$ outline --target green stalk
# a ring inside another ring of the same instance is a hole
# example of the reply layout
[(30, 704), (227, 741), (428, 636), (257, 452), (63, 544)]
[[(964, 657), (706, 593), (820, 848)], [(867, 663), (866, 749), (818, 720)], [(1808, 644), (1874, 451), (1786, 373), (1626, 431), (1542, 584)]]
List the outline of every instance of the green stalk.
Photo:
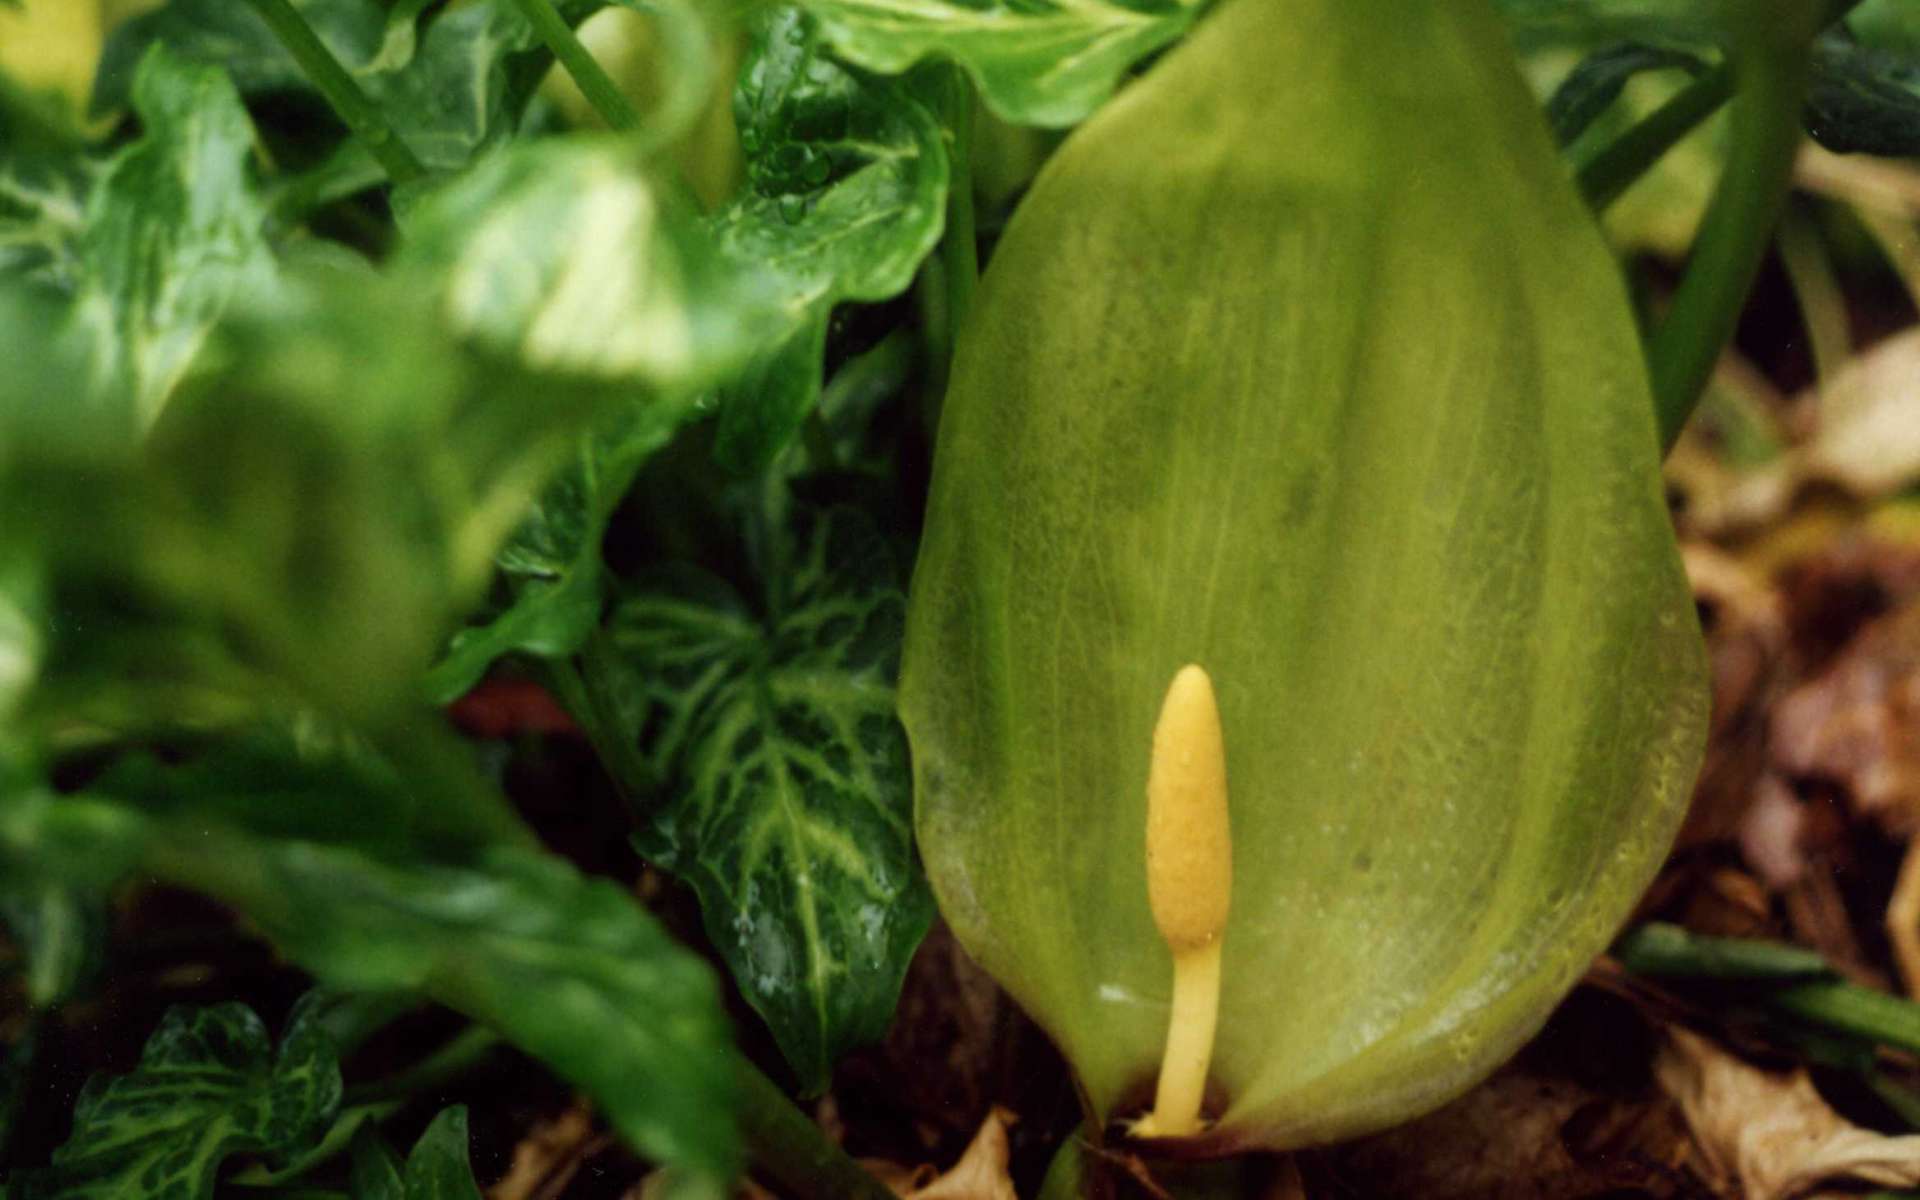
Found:
[(1794, 204), (1782, 215), (1777, 234), (1777, 252), (1798, 303), (1812, 355), (1816, 381), (1825, 384), (1853, 354), (1846, 302), (1833, 265), (1811, 216), (1802, 205)]
[(930, 366), (929, 404), (935, 403), (945, 390), (960, 327), (970, 309), (979, 274), (971, 166), (974, 98), (972, 86), (963, 69), (950, 66), (943, 94), (942, 115), (948, 131), (950, 169), (945, 229), (936, 257), (923, 268), (918, 290)]
[(434, 1087), (463, 1075), (498, 1049), (504, 1041), (499, 1034), (487, 1026), (475, 1024), (453, 1037), (440, 1048), (413, 1066), (383, 1079), (347, 1088), (342, 1101), (349, 1106), (374, 1104), (404, 1097), (414, 1092)]
[(620, 132), (628, 132), (638, 127), (640, 120), (638, 112), (581, 42), (549, 0), (515, 0), (516, 5), (538, 35), (573, 79), (585, 97), (611, 129)]
[(1577, 183), (1590, 208), (1597, 213), (1604, 212), (1652, 166), (1699, 125), (1718, 110), (1732, 94), (1734, 78), (1730, 65), (1724, 63), (1689, 83), (1654, 112), (1609, 144), (1576, 170)]
[(945, 231), (940, 249), (946, 276), (946, 314), (950, 343), (955, 341), (971, 309), (979, 274), (972, 174), (974, 95), (972, 84), (964, 70), (954, 66), (949, 94), (949, 115), (952, 132), (951, 162)]
[(1781, 980), (1832, 977), (1833, 969), (1819, 953), (1803, 947), (1764, 939), (1715, 937), (1697, 934), (1678, 925), (1664, 922), (1648, 922), (1620, 937), (1612, 952), (1624, 968), (1640, 975), (1675, 978)]
[(831, 1141), (760, 1071), (741, 1057), (738, 1061), (741, 1127), (754, 1163), (795, 1200), (896, 1200), (893, 1193)]
[(1670, 449), (1699, 400), (1721, 351), (1731, 337), (1785, 201), (1800, 140), (1800, 117), (1807, 90), (1809, 59), (1806, 41), (1771, 30), (1756, 34), (1746, 52), (1732, 58), (1739, 94), (1733, 117), (1730, 152), (1689, 265), (1665, 318), (1649, 339), (1648, 356), (1662, 449)]
[(1913, 1090), (1882, 1072), (1875, 1070), (1864, 1073), (1861, 1078), (1874, 1095), (1913, 1129), (1920, 1129), (1920, 1097)]
[(383, 112), (368, 96), (287, 0), (247, 0), (355, 137), (365, 146), (395, 184), (405, 184), (425, 176), (425, 168), (389, 124)]
[(1765, 995), (1766, 1005), (1827, 1029), (1860, 1037), (1885, 1046), (1920, 1054), (1920, 1005), (1891, 995), (1837, 980), (1820, 980), (1793, 985)]
[[(1722, 64), (1694, 80), (1653, 113), (1576, 168), (1576, 178), (1582, 193), (1595, 213), (1604, 212), (1656, 162), (1724, 104), (1733, 94), (1734, 74), (1729, 64)], [(1822, 28), (1843, 20), (1862, 0), (1828, 0), (1819, 19)]]

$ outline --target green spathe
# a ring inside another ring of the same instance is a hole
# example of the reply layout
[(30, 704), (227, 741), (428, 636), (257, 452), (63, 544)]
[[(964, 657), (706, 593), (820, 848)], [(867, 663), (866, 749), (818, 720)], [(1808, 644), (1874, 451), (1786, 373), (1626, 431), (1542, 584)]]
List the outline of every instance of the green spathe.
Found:
[(1514, 1050), (1603, 947), (1666, 851), (1698, 762), (1706, 705), (1702, 646), (1660, 492), (1652, 401), (1626, 297), (1483, 0), (1412, 6), (1380, 0), (1227, 0), (1185, 45), (1068, 139), (1008, 227), (962, 340), (941, 428), (927, 530), (913, 587), (900, 707), (913, 744), (920, 846), (943, 910), (966, 946), (1059, 1041), (1098, 1120), (1137, 1113), (1151, 1090), (1164, 1035), (1171, 967), (1148, 910), (1142, 852), (1148, 751), (1159, 699), (1182, 663), (1202, 663), (1218, 686), (1232, 800), (1234, 880), (1213, 1080), (1219, 1122), (1196, 1150), (1297, 1146), (1380, 1128), (1458, 1094)]

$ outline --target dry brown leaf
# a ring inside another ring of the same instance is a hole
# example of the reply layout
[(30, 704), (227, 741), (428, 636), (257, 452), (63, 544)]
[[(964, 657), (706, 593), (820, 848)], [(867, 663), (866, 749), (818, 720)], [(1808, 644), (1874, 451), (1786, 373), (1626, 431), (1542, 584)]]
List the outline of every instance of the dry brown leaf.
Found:
[(536, 1124), (515, 1147), (507, 1174), (487, 1190), (488, 1200), (534, 1200), (557, 1190), (570, 1180), (595, 1143), (591, 1108), (584, 1099), (577, 1099), (568, 1109), (554, 1117)]
[(975, 1137), (954, 1167), (927, 1185), (907, 1194), (910, 1200), (1018, 1200), (1009, 1173), (1010, 1150), (1007, 1129), (1016, 1118), (1007, 1110), (996, 1107), (989, 1112)]
[(1684, 543), (1683, 558), (1703, 620), (1710, 653), (1713, 701), (1708, 748), (1679, 844), (1683, 848), (1734, 838), (1754, 796), (1755, 786), (1767, 764), (1765, 714), (1786, 639), (1786, 626), (1777, 591), (1767, 579), (1732, 556), (1704, 542)]
[(1801, 881), (1807, 873), (1808, 865), (1803, 843), (1808, 822), (1805, 808), (1793, 791), (1777, 776), (1770, 773), (1762, 777), (1739, 827), (1738, 839), (1743, 859), (1765, 885), (1773, 891), (1785, 891)]
[(1728, 436), (1722, 426), (1728, 418), (1750, 427), (1766, 442), (1785, 442), (1786, 436), (1774, 415), (1787, 408), (1786, 400), (1768, 377), (1749, 361), (1731, 352), (1720, 358), (1701, 410), (1685, 429), (1663, 464), (1663, 477), (1676, 508), (1675, 519), (1683, 534), (1719, 537), (1770, 523), (1790, 505), (1801, 482), (1797, 464), (1787, 453), (1763, 463), (1744, 462), (1728, 452)]
[(1897, 832), (1911, 832), (1920, 816), (1920, 603), (1913, 603), (1872, 622), (1850, 642), (1828, 670), (1787, 695), (1776, 707), (1771, 724), (1772, 757), (1789, 774), (1824, 778), (1845, 785), (1858, 812), (1873, 817)]
[(1324, 1180), (1311, 1195), (1401, 1197), (1416, 1200), (1587, 1200), (1600, 1195), (1628, 1194), (1669, 1199), (1691, 1195), (1680, 1167), (1687, 1155), (1686, 1134), (1672, 1105), (1657, 1095), (1648, 1100), (1621, 1099), (1601, 1094), (1571, 1079), (1517, 1061), (1459, 1099), (1429, 1115), (1379, 1135), (1322, 1152), (1319, 1158)]
[(1281, 1160), (1277, 1165), (1272, 1179), (1261, 1200), (1308, 1200), (1304, 1182), (1296, 1160), (1289, 1156)]
[(1834, 481), (1858, 496), (1870, 498), (1890, 494), (1920, 478), (1920, 328), (1914, 326), (1849, 359), (1822, 388), (1819, 395), (1819, 430), (1801, 454), (1808, 475)]
[(930, 1167), (906, 1168), (880, 1160), (863, 1160), (863, 1164), (892, 1191), (906, 1200), (1018, 1200), (1009, 1172), (1010, 1150), (1007, 1129), (1017, 1118), (1007, 1109), (996, 1107), (991, 1110), (957, 1163), (947, 1172), (934, 1176)]
[(1681, 1105), (1712, 1182), (1721, 1187), (1739, 1186), (1748, 1200), (1791, 1200), (1812, 1195), (1822, 1185), (1856, 1181), (1890, 1188), (1920, 1185), (1920, 1135), (1891, 1137), (1854, 1126), (1835, 1113), (1819, 1095), (1803, 1069), (1785, 1075), (1763, 1071), (1738, 1059), (1703, 1037), (1675, 1027), (1654, 1065), (1659, 1084)]

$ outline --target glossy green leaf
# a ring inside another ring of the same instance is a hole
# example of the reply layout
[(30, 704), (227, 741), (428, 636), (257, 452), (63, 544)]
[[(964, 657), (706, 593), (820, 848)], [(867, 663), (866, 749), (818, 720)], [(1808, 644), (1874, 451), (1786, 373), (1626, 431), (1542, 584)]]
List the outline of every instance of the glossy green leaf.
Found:
[(503, 607), (483, 621), (456, 634), (428, 679), (428, 695), (438, 703), (450, 702), (472, 687), (495, 660), (512, 652), (555, 659), (575, 653), (602, 619), (607, 574), (600, 550), (609, 520), (645, 461), (669, 439), (679, 421), (690, 411), (683, 405), (641, 401), (583, 438), (574, 458), (551, 482), (496, 558), (510, 593)]
[(1837, 153), (1861, 153), (1893, 157), (1920, 155), (1920, 53), (1905, 54), (1862, 45), (1843, 35), (1829, 33), (1816, 43), (1812, 62), (1813, 76), (1807, 103), (1806, 124), (1808, 132), (1825, 147)]
[(1204, 1150), (1307, 1145), (1387, 1125), (1459, 1093), (1514, 1050), (1603, 947), (1665, 853), (1698, 762), (1706, 705), (1703, 650), (1662, 497), (1649, 386), (1618, 271), (1572, 188), (1487, 4), (1408, 6), (1384, 0), (1224, 1), (1193, 36), (1061, 146), (1007, 227), (959, 344), (910, 609), (900, 707), (913, 745), (919, 842), (944, 913), (967, 948), (1063, 1046), (1097, 1122), (1129, 1114), (1151, 1091), (1166, 1031), (1171, 962), (1148, 914), (1142, 843), (1150, 735), (1169, 680), (1188, 661), (1213, 673), (1225, 729), (1235, 859), (1213, 1080), (1225, 1105)]
[(1910, 55), (1920, 55), (1920, 13), (1906, 0), (1865, 0), (1855, 6), (1846, 19), (1846, 28), (1863, 43), (1878, 48)]
[(420, 294), (359, 272), (319, 274), (227, 326), (219, 341), (219, 367), (194, 379), (143, 442), (102, 413), (98, 429), (54, 391), (0, 392), (0, 491), (9, 507), (8, 547), (49, 570), (43, 674), (30, 709), (36, 727), (175, 728), (251, 720), (263, 710), (301, 705), (362, 715), (408, 701), (454, 616), (475, 600), (497, 550), (546, 474), (612, 394), (604, 385), (528, 373), (461, 347), (439, 328)]
[(370, 1131), (364, 1130), (353, 1146), (350, 1183), (353, 1200), (481, 1200), (469, 1160), (469, 1134), (466, 1108), (456, 1105), (444, 1109), (422, 1134), (403, 1167)]
[(950, 59), (968, 69), (986, 103), (1005, 119), (1018, 124), (1068, 126), (1086, 117), (1110, 95), (1132, 64), (1182, 36), (1202, 5), (1180, 0), (1022, 0), (801, 0), (835, 50), (852, 63), (885, 74), (901, 73), (928, 56)]
[(714, 381), (753, 351), (771, 326), (771, 314), (760, 310), (756, 274), (721, 259), (698, 224), (674, 197), (664, 194), (618, 138), (579, 137), (525, 142), (488, 158), (453, 183), (423, 200), (407, 221), (400, 267), (441, 278), (446, 312), (459, 328), (532, 364), (627, 380), (681, 396)]
[(75, 321), (92, 336), (94, 385), (107, 395), (128, 396), (139, 421), (149, 424), (190, 365), (212, 326), (236, 296), (272, 287), (274, 268), (263, 230), (265, 216), (252, 176), (253, 128), (231, 84), (220, 70), (190, 64), (157, 47), (143, 59), (134, 79), (133, 104), (142, 122), (142, 138), (109, 160), (87, 201), (73, 296)]
[[(90, 107), (98, 115), (126, 105), (137, 65), (155, 43), (165, 44), (174, 54), (200, 64), (222, 68), (242, 94), (303, 90), (308, 86), (302, 70), (250, 4), (228, 0), (171, 0), (117, 25), (107, 39), (95, 78)], [(293, 5), (323, 43), (349, 70), (364, 69), (380, 48), (385, 34), (386, 16), (378, 0), (293, 0)]]
[[(539, 83), (551, 65), (551, 56), (515, 4), (495, 1), (450, 6), (424, 19), (427, 2), (412, 0), (386, 5), (370, 0), (292, 0), (296, 8), (357, 83), (383, 111), (392, 127), (425, 166), (433, 170), (454, 171), (513, 138)], [(96, 113), (125, 103), (130, 66), (157, 41), (194, 62), (226, 69), (241, 92), (249, 95), (313, 91), (300, 67), (249, 5), (233, 0), (169, 0), (164, 6), (122, 24), (108, 40), (92, 99)], [(639, 8), (638, 0), (562, 0), (562, 15), (574, 24), (610, 3)], [(697, 75), (705, 63), (689, 63), (687, 73)]]
[(756, 26), (735, 99), (735, 114), (748, 176), (740, 198), (715, 218), (714, 233), (725, 253), (739, 263), (760, 265), (769, 275), (788, 334), (762, 353), (724, 397), (715, 452), (742, 473), (764, 470), (818, 401), (827, 319), (837, 302), (886, 300), (906, 289), (942, 234), (949, 168), (940, 122), (906, 87), (849, 70), (827, 55), (816, 20), (794, 7), (768, 9)]
[(134, 1195), (155, 1200), (211, 1200), (217, 1171), (224, 1159), (243, 1152), (285, 1157), (318, 1135), (340, 1100), (341, 1082), (334, 1046), (302, 1010), (297, 1010), (276, 1053), (259, 1018), (243, 1004), (227, 1003), (203, 1009), (172, 1008), (146, 1045), (137, 1069), (125, 1075), (91, 1079), (75, 1105), (72, 1134), (44, 1169), (15, 1172), (8, 1182), (15, 1200), (116, 1200)]
[(861, 515), (836, 509), (775, 540), (765, 572), (765, 594), (751, 603), (719, 580), (687, 569), (626, 594), (609, 615), (608, 635), (638, 720), (642, 749), (661, 774), (661, 805), (635, 841), (643, 852), (692, 885), (700, 897), (706, 927), (747, 998), (767, 1021), (804, 1090), (819, 1091), (841, 1054), (884, 1033), (909, 959), (931, 920), (932, 906), (911, 842), (906, 746), (891, 709), (903, 609), (889, 549)]
[(76, 248), (85, 222), (85, 196), (92, 180), (78, 137), (43, 99), (29, 94), (0, 74), (0, 277), (24, 278), (59, 287), (71, 287), (76, 270)]
[(433, 723), (383, 715), (393, 726), (362, 736), (310, 713), (286, 720), (231, 731), (199, 754), (176, 749), (165, 766), (152, 756), (132, 753), (105, 770), (92, 786), (157, 818), (178, 822), (238, 826), (256, 836), (328, 843), (388, 854), (459, 858), (496, 843), (531, 845), (532, 840), (504, 800), (471, 763), (466, 747)]
[[(345, 812), (323, 812), (320, 766), (297, 758), (276, 764), (262, 751), (241, 762), (222, 748), (211, 763), (126, 759), (96, 779), (83, 797), (55, 797), (34, 789), (0, 791), (0, 880), (46, 876), (96, 888), (134, 873), (206, 892), (236, 908), (287, 957), (332, 988), (373, 993), (421, 993), (485, 1023), (589, 1093), (617, 1131), (648, 1156), (728, 1179), (737, 1165), (733, 1052), (711, 969), (669, 937), (618, 885), (590, 878), (505, 834), (487, 840), (416, 836), (401, 842), (389, 829), (401, 814), (380, 815), (379, 801), (392, 796), (362, 767), (333, 758), (332, 802)], [(404, 775), (408, 788), (422, 787), (423, 771)]]
[(616, 1130), (648, 1155), (726, 1177), (736, 1166), (730, 1043), (712, 975), (704, 963), (671, 940), (616, 884), (584, 878), (562, 861), (530, 850), (497, 846), (467, 864), (384, 858), (342, 846), (209, 835), (199, 823), (185, 822), (166, 831), (152, 857), (163, 875), (207, 890), (239, 908), (283, 953), (330, 985), (353, 990), (416, 990), (491, 1026), (590, 1094)]

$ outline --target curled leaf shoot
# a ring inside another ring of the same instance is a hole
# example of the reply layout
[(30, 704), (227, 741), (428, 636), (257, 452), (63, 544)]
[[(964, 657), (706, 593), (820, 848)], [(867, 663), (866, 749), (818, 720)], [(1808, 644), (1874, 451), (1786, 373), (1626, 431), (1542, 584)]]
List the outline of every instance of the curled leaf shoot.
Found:
[(1202, 1129), (1200, 1112), (1212, 1055), (1219, 1006), (1222, 939), (1229, 911), (1232, 868), (1223, 734), (1212, 682), (1204, 669), (1191, 663), (1177, 673), (1166, 694), (1154, 731), (1148, 782), (1146, 868), (1150, 906), (1156, 926), (1172, 953), (1174, 973), (1168, 1031), (1153, 1110), (1131, 1128), (1134, 1137), (1191, 1137)]

